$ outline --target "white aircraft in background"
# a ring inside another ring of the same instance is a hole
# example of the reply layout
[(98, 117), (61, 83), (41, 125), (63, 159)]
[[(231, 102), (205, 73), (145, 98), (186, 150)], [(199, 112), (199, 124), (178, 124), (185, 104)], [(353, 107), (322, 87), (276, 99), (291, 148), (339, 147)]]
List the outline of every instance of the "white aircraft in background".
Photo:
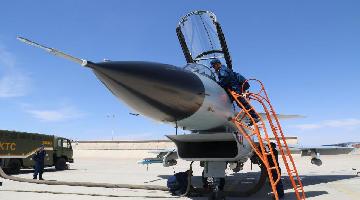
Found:
[[(303, 156), (307, 156), (311, 157), (310, 163), (318, 166), (322, 166), (322, 161), (320, 158), (321, 155), (341, 155), (348, 154), (354, 151), (355, 149), (360, 148), (360, 142), (350, 142), (346, 143), (342, 143), (326, 145), (314, 146), (293, 145), (289, 145), (290, 150), (294, 153), (299, 153)], [(147, 165), (151, 164), (160, 163), (165, 167), (176, 166), (178, 157), (176, 148), (171, 148), (167, 149), (162, 149), (150, 151), (149, 152), (157, 155), (154, 157), (144, 158), (137, 163)]]

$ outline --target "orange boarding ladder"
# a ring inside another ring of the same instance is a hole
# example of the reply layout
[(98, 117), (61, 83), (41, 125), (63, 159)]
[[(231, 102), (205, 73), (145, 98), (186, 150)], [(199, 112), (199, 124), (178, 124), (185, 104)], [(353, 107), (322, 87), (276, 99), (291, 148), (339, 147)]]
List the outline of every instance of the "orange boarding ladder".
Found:
[[(273, 134), (280, 152), (296, 196), (297, 200), (305, 200), (305, 194), (301, 180), (299, 176), (293, 159), (291, 155), (290, 150), (286, 142), (281, 126), (274, 109), (270, 102), (269, 98), (261, 81), (255, 79), (251, 79), (248, 81), (255, 81), (260, 84), (261, 90), (257, 93), (246, 93), (242, 95), (230, 90), (229, 91), (232, 96), (241, 109), (241, 110), (232, 120), (242, 134), (248, 141), (255, 152), (265, 166), (268, 173), (269, 179), (273, 193), (276, 199), (279, 199), (276, 188), (277, 183), (280, 181), (281, 175), (280, 171), (275, 155), (271, 146), (271, 142), (267, 130), (264, 118), (260, 115), (250, 103), (251, 100), (259, 103), (263, 109), (264, 113), (266, 114), (266, 118)], [(250, 113), (252, 109), (259, 116), (259, 120), (257, 123)], [(247, 110), (240, 100), (240, 97), (250, 105)], [(252, 122), (253, 126), (249, 126), (244, 122), (248, 120)], [(273, 161), (274, 166), (270, 166), (269, 158), (270, 156)], [(256, 144), (252, 138), (256, 136), (259, 144)], [(273, 180), (273, 173), (277, 173), (277, 179)], [(264, 137), (261, 135), (263, 131)]]

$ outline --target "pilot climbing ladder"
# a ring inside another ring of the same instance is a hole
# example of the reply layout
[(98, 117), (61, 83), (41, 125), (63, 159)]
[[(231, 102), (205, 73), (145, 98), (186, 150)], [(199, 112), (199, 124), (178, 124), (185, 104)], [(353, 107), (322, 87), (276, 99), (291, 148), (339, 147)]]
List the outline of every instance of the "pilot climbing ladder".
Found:
[[(296, 196), (298, 200), (305, 200), (305, 194), (301, 180), (299, 176), (284, 135), (275, 111), (271, 104), (262, 82), (255, 79), (249, 79), (260, 84), (260, 90), (256, 93), (244, 93), (241, 95), (233, 91), (229, 91), (236, 102), (241, 108), (241, 110), (233, 120), (240, 132), (249, 142), (253, 150), (265, 166), (266, 167), (274, 196), (278, 200), (279, 198), (276, 188), (277, 183), (279, 183), (281, 177), (281, 173), (274, 153), (267, 130), (264, 117), (258, 113), (250, 102), (258, 103), (260, 108), (264, 111), (266, 118), (271, 129), (282, 157), (286, 169), (288, 174)], [(241, 102), (240, 98), (248, 102), (250, 105), (247, 110)], [(250, 113), (252, 110), (259, 116), (259, 120), (254, 119)], [(256, 136), (258, 140), (258, 145), (252, 138)], [(246, 123), (247, 119), (250, 120), (251, 126)], [(273, 162), (269, 161), (271, 158)], [(276, 179), (272, 177), (277, 177)]]

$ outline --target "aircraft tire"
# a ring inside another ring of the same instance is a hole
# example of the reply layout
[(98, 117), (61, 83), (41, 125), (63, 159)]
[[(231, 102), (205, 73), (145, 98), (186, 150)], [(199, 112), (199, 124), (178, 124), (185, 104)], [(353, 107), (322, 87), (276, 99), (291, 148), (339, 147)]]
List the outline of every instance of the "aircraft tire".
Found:
[[(227, 197), (228, 196), (247, 197), (252, 195), (256, 193), (260, 190), (261, 190), (265, 183), (267, 178), (268, 178), (267, 171), (264, 165), (259, 164), (260, 169), (261, 169), (260, 173), (260, 177), (258, 181), (254, 186), (247, 190), (239, 192), (240, 191), (224, 191)], [(204, 172), (203, 171), (202, 175), (203, 188), (208, 190), (209, 186), (204, 176)], [(221, 183), (220, 187), (223, 188), (224, 188), (225, 182), (225, 178)], [(211, 192), (210, 196), (213, 195)], [(209, 198), (210, 200), (210, 197)]]
[(260, 176), (259, 180), (253, 187), (246, 191), (244, 192), (248, 195), (246, 196), (251, 196), (251, 195), (256, 193), (260, 190), (261, 190), (265, 183), (267, 178), (268, 178), (267, 171), (264, 165), (259, 165), (260, 169), (261, 169)]
[(10, 159), (9, 161), (8, 168), (7, 172), (10, 174), (18, 174), (20, 171), (21, 167), (21, 163), (19, 159)]
[(55, 166), (56, 170), (57, 170), (61, 171), (66, 169), (66, 160), (64, 158), (61, 158), (57, 159), (57, 160), (55, 164)]
[(208, 199), (211, 200), (225, 200), (225, 197), (222, 191), (218, 191), (216, 192), (211, 192)]

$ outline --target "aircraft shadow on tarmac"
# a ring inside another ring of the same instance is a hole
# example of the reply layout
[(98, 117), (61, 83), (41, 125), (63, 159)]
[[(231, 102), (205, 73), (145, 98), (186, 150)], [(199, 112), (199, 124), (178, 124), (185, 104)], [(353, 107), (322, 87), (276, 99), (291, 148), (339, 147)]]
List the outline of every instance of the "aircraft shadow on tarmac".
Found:
[[(250, 172), (248, 173), (238, 173), (231, 176), (226, 177), (226, 181), (225, 190), (231, 191), (235, 191), (240, 192), (254, 186), (256, 182), (260, 177), (258, 172)], [(304, 176), (300, 176), (304, 187), (309, 186), (326, 183), (355, 178), (359, 177), (355, 175), (306, 175)], [(263, 188), (254, 194), (253, 194), (247, 198), (251, 199), (269, 199), (269, 195), (263, 195), (272, 192), (268, 181), (266, 181)], [(320, 196), (329, 193), (326, 191), (308, 191), (307, 192), (305, 188), (306, 196), (307, 198), (312, 197)], [(192, 176), (192, 185), (196, 187), (202, 187), (202, 176)], [(288, 176), (282, 176), (282, 180), (284, 185), (284, 190), (292, 189), (292, 187)], [(294, 192), (291, 190), (286, 193), (286, 199), (296, 199)], [(158, 177), (162, 179), (166, 179), (171, 175), (159, 175)], [(201, 199), (203, 198), (197, 197), (193, 197), (190, 199)], [(157, 178), (154, 182), (158, 180)]]
[[(300, 176), (303, 186), (310, 186), (319, 184), (332, 182), (349, 179), (356, 178), (358, 178), (358, 176), (354, 175), (306, 175), (304, 176)], [(289, 180), (288, 176), (283, 176), (283, 180), (282, 178), (285, 188), (286, 189), (291, 189), (292, 187)]]

